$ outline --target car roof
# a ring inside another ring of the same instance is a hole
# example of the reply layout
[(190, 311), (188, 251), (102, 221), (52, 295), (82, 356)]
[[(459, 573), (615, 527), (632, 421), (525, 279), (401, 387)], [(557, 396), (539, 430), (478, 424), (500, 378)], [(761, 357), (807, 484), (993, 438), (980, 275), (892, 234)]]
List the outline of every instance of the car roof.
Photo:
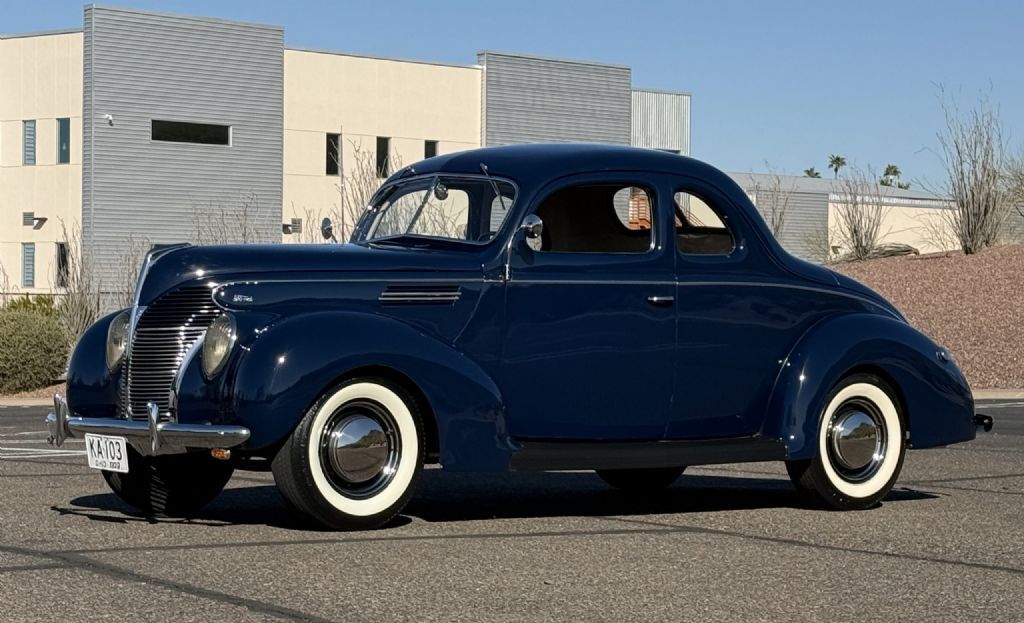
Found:
[(391, 178), (396, 179), (410, 174), (449, 173), (481, 174), (481, 163), (485, 164), (490, 174), (499, 177), (507, 177), (518, 181), (539, 183), (562, 176), (606, 170), (631, 170), (664, 172), (691, 175), (712, 181), (727, 188), (735, 187), (735, 182), (716, 168), (693, 158), (654, 149), (604, 144), (525, 144), (474, 149), (437, 156), (403, 168)]

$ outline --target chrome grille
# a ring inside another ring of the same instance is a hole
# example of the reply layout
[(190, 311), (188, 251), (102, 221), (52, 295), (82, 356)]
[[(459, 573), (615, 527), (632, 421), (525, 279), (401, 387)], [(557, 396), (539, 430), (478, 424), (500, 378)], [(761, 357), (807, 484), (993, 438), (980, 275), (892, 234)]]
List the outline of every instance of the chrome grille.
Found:
[(122, 407), (130, 407), (131, 418), (138, 420), (146, 420), (146, 403), (153, 402), (159, 407), (161, 420), (172, 419), (170, 396), (178, 370), (187, 352), (202, 336), (209, 325), (222, 312), (212, 301), (212, 290), (206, 286), (183, 288), (162, 296), (143, 311), (136, 324), (125, 366)]

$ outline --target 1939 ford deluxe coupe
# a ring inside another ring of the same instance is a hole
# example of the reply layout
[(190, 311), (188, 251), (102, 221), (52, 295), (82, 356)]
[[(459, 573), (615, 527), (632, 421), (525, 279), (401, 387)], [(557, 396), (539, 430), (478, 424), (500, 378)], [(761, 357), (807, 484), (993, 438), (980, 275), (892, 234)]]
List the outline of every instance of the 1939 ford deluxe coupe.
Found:
[(794, 258), (779, 246), (745, 193), (725, 174), (699, 161), (653, 150), (591, 145), (536, 145), (488, 148), (435, 157), (405, 168), (386, 180), (356, 226), (349, 244), (212, 246), (168, 245), (153, 248), (141, 269), (134, 306), (102, 318), (81, 337), (70, 362), (66, 401), (58, 396), (47, 422), (53, 442), (84, 436), (89, 462), (125, 502), (149, 514), (191, 514), (218, 495), (236, 469), (270, 469), (283, 496), (300, 511), (332, 529), (369, 528), (390, 521), (409, 500), (425, 463), (440, 463), (447, 471), (593, 470), (614, 488), (649, 491), (669, 486), (688, 465), (779, 460), (801, 492), (837, 509), (861, 509), (877, 504), (897, 480), (907, 447), (926, 448), (970, 440), (992, 420), (975, 414), (970, 389), (950, 354), (914, 328), (881, 296), (845, 276)]

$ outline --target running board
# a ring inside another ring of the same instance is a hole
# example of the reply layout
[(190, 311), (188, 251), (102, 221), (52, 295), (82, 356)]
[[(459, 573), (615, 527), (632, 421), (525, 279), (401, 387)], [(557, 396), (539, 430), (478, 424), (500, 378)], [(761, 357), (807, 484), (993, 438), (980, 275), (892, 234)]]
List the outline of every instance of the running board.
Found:
[(513, 453), (510, 462), (511, 469), (521, 471), (543, 471), (650, 468), (782, 460), (786, 458), (786, 447), (778, 440), (753, 436), (737, 438), (675, 441), (579, 441), (517, 440), (519, 449)]

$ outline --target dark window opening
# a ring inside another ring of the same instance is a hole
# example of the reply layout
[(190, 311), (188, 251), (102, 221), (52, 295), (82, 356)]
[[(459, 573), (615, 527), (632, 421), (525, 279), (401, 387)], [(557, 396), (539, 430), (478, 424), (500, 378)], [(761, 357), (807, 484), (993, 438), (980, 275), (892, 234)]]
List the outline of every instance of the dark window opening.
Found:
[(340, 134), (327, 133), (326, 138), (326, 175), (339, 175), (340, 171)]
[(544, 200), (536, 212), (544, 224), (538, 251), (581, 253), (641, 253), (649, 251), (653, 247), (652, 196), (648, 190), (629, 184), (597, 184), (570, 187), (557, 191)]
[(435, 157), (438, 153), (438, 141), (428, 140), (424, 142), (424, 158), (430, 158)]
[(70, 119), (66, 118), (57, 119), (58, 141), (57, 148), (58, 158), (57, 160), (58, 164), (66, 164), (70, 163)]
[(56, 286), (60, 288), (67, 288), (69, 279), (69, 266), (68, 247), (67, 243), (59, 242), (56, 245), (57, 256), (56, 254)]
[(376, 142), (376, 169), (378, 178), (387, 178), (390, 174), (390, 137), (377, 137)]
[(156, 120), (152, 120), (152, 140), (159, 141), (217, 145), (230, 145), (231, 135), (231, 126), (223, 125), (183, 122)]

